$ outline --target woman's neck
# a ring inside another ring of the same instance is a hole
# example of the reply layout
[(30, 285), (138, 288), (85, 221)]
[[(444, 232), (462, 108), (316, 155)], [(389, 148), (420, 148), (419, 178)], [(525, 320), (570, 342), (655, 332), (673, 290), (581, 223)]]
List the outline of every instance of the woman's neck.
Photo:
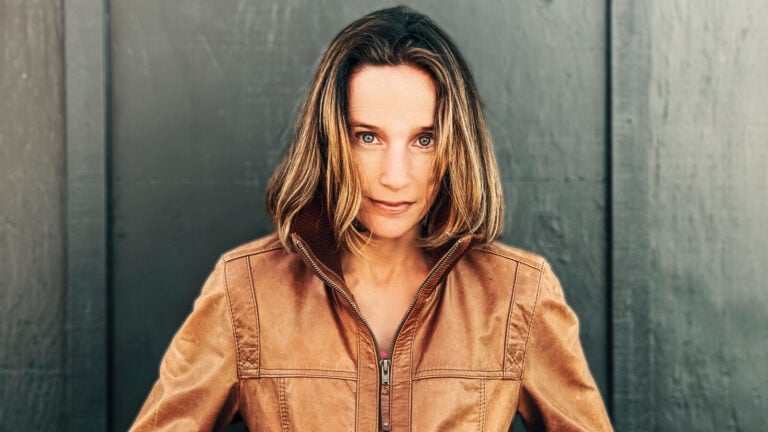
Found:
[(412, 281), (415, 275), (426, 276), (433, 263), (430, 255), (414, 244), (413, 240), (399, 239), (395, 240), (372, 240), (362, 248), (362, 254), (343, 253), (342, 257), (342, 268), (347, 284), (356, 285), (362, 282), (366, 285), (379, 287), (400, 286), (404, 280)]

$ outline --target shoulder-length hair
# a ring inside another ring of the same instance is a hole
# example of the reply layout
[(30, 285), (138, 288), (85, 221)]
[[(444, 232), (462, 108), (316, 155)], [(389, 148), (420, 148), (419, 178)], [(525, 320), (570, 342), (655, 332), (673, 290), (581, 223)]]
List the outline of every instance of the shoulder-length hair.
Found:
[(449, 36), (426, 16), (403, 5), (373, 12), (348, 25), (333, 40), (320, 61), (300, 111), (289, 150), (271, 178), (267, 188), (267, 208), (283, 244), (289, 249), (289, 237), (296, 216), (316, 198), (320, 198), (338, 245), (348, 251), (356, 252), (368, 239), (368, 234), (355, 220), (361, 206), (361, 183), (352, 155), (347, 93), (350, 77), (358, 68), (369, 65), (411, 65), (422, 69), (432, 77), (436, 90), (435, 124), (437, 152), (433, 175), (438, 184), (436, 199), (425, 219), (419, 245), (429, 249), (437, 248), (457, 237), (472, 233), (480, 244), (491, 242), (500, 235), (503, 224), (503, 198), (497, 166), (479, 95), (468, 65)]

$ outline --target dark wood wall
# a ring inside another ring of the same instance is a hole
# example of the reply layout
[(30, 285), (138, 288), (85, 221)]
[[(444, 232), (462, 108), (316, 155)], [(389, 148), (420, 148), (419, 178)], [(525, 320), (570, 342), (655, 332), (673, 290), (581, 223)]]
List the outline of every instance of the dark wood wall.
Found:
[[(392, 2), (234, 1), (121, 2), (74, 0), (0, 2), (0, 341), (0, 429), (125, 430), (157, 375), (158, 362), (172, 335), (187, 314), (205, 276), (220, 252), (272, 230), (263, 208), (264, 187), (290, 136), (293, 118), (318, 56), (343, 24)], [(768, 257), (768, 175), (768, 58), (763, 54), (768, 33), (768, 7), (758, 0), (738, 0), (726, 8), (721, 2), (596, 0), (469, 3), (460, 1), (420, 0), (411, 5), (433, 17), (454, 38), (470, 62), (484, 100), (502, 174), (508, 211), (503, 241), (548, 256), (563, 283), (567, 299), (579, 315), (585, 352), (618, 430), (683, 430), (758, 429), (768, 398), (766, 315), (768, 300), (763, 263)]]
[(12, 0), (0, 2), (0, 430), (52, 430), (51, 425), (60, 425), (66, 413), (65, 394), (66, 356), (65, 307), (66, 303), (65, 268), (65, 172), (63, 44), (62, 9), (60, 2), (53, 0)]
[(768, 270), (768, 127), (768, 57), (765, 52), (768, 35), (768, 4), (759, 0), (730, 2), (680, 0), (644, 2), (614, 2), (611, 18), (612, 133), (610, 143), (612, 155), (613, 273), (614, 418), (618, 430), (762, 430), (768, 406)]

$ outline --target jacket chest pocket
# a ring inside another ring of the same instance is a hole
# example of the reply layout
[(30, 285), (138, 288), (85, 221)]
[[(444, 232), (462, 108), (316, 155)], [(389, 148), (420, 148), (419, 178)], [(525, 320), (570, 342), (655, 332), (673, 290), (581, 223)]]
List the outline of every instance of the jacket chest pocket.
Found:
[(356, 397), (356, 380), (348, 378), (289, 375), (271, 377), (263, 376), (258, 378), (240, 380), (241, 413), (250, 431), (291, 431), (336, 430), (340, 431), (355, 430)]
[(517, 399), (521, 381), (497, 378), (480, 377), (432, 376), (432, 377), (414, 380), (412, 390), (412, 431), (441, 431), (445, 430), (480, 431), (508, 431), (517, 408)]

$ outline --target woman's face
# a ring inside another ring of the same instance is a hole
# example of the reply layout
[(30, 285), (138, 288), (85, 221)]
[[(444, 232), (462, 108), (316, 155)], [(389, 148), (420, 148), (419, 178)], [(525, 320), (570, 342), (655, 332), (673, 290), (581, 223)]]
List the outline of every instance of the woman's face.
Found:
[(348, 93), (353, 155), (362, 179), (362, 189), (363, 201), (357, 218), (377, 240), (391, 239), (413, 240), (419, 233), (420, 225), (436, 196), (433, 176), (436, 148), (434, 137), (434, 115), (436, 100), (436, 91), (430, 75), (418, 68), (408, 65), (392, 66), (365, 66), (355, 72), (350, 79)]

